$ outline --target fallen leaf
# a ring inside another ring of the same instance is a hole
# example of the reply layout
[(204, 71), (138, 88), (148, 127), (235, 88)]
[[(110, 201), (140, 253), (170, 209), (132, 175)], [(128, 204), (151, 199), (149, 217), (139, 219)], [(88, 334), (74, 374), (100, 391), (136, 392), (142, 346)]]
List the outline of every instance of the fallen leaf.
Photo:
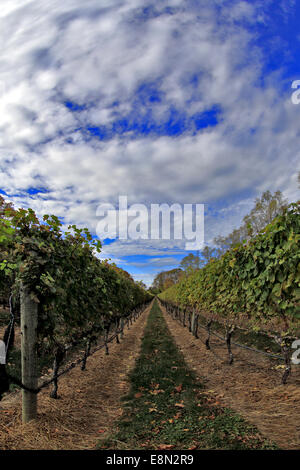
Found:
[(159, 450), (170, 450), (174, 448), (176, 446), (172, 445), (164, 444), (160, 444), (158, 447)]
[(164, 390), (156, 389), (152, 391), (150, 391), (150, 394), (155, 395), (159, 394), (160, 393), (164, 393)]

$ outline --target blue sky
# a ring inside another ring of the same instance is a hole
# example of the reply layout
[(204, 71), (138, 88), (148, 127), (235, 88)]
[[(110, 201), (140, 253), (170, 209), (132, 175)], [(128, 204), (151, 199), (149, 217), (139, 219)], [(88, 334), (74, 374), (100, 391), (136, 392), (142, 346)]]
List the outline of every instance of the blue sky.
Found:
[[(205, 243), (211, 246), (214, 237), (231, 231), (251, 209), (254, 199), (267, 189), (273, 192), (280, 189), (289, 201), (298, 199), (297, 174), (300, 169), (299, 142), (300, 107), (291, 103), (292, 80), (300, 80), (300, 3), (292, 0), (204, 0), (169, 0), (158, 2), (142, 0), (63, 1), (1, 0), (0, 36), (4, 45), (0, 52), (0, 189), (16, 206), (31, 207), (39, 214), (54, 213), (66, 222), (86, 226), (95, 234), (97, 222), (96, 211), (98, 204), (107, 202), (117, 205), (119, 195), (127, 195), (129, 203), (205, 204)], [(175, 268), (186, 253), (184, 240), (114, 240), (103, 242), (102, 258), (109, 258), (149, 285), (158, 271)]]

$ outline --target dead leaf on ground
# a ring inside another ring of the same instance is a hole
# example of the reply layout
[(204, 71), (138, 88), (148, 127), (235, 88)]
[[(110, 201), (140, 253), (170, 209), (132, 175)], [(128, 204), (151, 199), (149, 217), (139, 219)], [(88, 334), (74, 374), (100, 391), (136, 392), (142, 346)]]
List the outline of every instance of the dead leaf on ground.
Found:
[(172, 445), (164, 444), (160, 444), (158, 447), (159, 450), (170, 450), (174, 448), (176, 446)]
[(158, 395), (160, 393), (164, 393), (164, 390), (157, 389), (149, 392), (149, 393), (153, 395)]

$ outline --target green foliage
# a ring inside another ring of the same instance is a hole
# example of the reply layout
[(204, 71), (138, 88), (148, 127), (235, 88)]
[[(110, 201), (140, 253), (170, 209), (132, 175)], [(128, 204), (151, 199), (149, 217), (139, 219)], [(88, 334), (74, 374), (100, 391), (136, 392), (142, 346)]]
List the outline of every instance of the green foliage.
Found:
[(134, 308), (148, 300), (149, 294), (128, 275), (123, 271), (96, 258), (101, 248), (101, 243), (93, 239), (87, 228), (80, 229), (73, 225), (69, 226), (67, 232), (63, 232), (60, 220), (55, 216), (44, 215), (42, 223), (37, 218), (34, 211), (21, 209), (12, 213), (9, 217), (0, 219), (1, 254), (0, 272), (11, 289), (17, 292), (22, 284), (27, 286), (32, 293), (32, 297), (39, 305), (39, 318), (38, 327), (39, 341), (50, 348), (58, 342), (75, 340), (90, 332), (94, 334), (118, 318), (128, 315)]
[(236, 321), (246, 314), (249, 322), (253, 328), (258, 329), (269, 324), (276, 324), (282, 333), (287, 334), (298, 330), (300, 322), (300, 252), (299, 248), (300, 232), (300, 201), (289, 206), (256, 236), (245, 244), (240, 244), (228, 251), (219, 260), (213, 260), (202, 269), (161, 294), (159, 298), (175, 302), (185, 307), (190, 306), (198, 308), (216, 315), (230, 322)]

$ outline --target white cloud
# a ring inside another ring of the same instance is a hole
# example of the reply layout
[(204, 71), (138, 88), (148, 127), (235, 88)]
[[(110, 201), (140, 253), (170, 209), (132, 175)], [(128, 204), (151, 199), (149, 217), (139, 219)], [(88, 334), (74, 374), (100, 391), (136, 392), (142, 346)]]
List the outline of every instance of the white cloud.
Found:
[(161, 258), (150, 258), (152, 259), (144, 262), (134, 262), (128, 263), (138, 267), (144, 267), (148, 266), (155, 267), (170, 267), (174, 265), (174, 264), (178, 264), (178, 259), (176, 258), (168, 257), (165, 257)]
[[(23, 1), (2, 0), (0, 18), (0, 37), (4, 46), (0, 52), (0, 82), (5, 83), (5, 91), (0, 102), (0, 156), (1, 162), (0, 187), (10, 194), (21, 194), (11, 198), (17, 204), (32, 206), (39, 214), (53, 212), (70, 222), (96, 229), (96, 205), (101, 202), (116, 202), (120, 194), (127, 194), (130, 203), (204, 203), (218, 206), (215, 217), (206, 217), (206, 241), (240, 223), (253, 198), (266, 189), (281, 189), (291, 201), (297, 197), (297, 172), (299, 168), (299, 107), (291, 105), (289, 89), (282, 96), (276, 73), (264, 78), (264, 88), (259, 85), (264, 63), (263, 52), (252, 44), (256, 32), (247, 26), (270, 21), (267, 10), (268, 2), (256, 1), (250, 2), (235, 0), (230, 9), (225, 1), (187, 1), (173, 0), (160, 4), (135, 0), (88, 1), (83, 4), (77, 0)], [(145, 82), (157, 84), (163, 100), (139, 109), (141, 113), (150, 109), (158, 123), (167, 120), (171, 108), (179, 110), (188, 117), (217, 105), (220, 111), (218, 126), (196, 133), (187, 132), (178, 137), (153, 135), (132, 139), (130, 135), (114, 135), (107, 141), (86, 140), (78, 129), (98, 125), (111, 126), (115, 119), (137, 111), (136, 89)], [(105, 248), (118, 260), (126, 254), (151, 254), (156, 257), (168, 250), (168, 254), (182, 252), (184, 244), (144, 242), (127, 243), (119, 241)], [(63, 103), (68, 100), (87, 107), (80, 114), (71, 113)], [(24, 192), (31, 187), (46, 187), (50, 192), (32, 197)], [(292, 4), (281, 1), (283, 19), (291, 13)], [(226, 219), (217, 211), (229, 205)], [(173, 8), (173, 15), (164, 9), (166, 5)], [(142, 11), (150, 5), (148, 16)]]

